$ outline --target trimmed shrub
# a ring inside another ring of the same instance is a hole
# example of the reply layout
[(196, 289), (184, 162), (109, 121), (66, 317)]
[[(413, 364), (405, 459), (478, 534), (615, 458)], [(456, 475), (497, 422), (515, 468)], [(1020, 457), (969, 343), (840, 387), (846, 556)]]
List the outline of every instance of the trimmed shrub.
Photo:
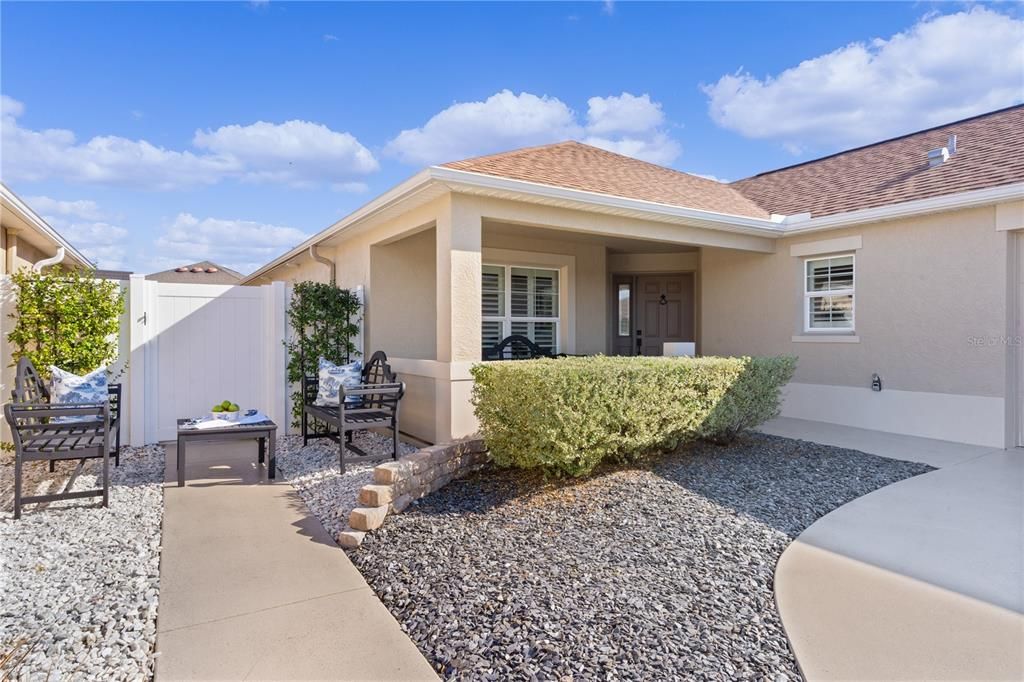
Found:
[(651, 453), (673, 449), (684, 442), (702, 438), (722, 443), (778, 414), (781, 387), (790, 379), (795, 368), (795, 357), (755, 358), (597, 357), (483, 363), (474, 367), (473, 404), (493, 460), (501, 466), (538, 467), (557, 475), (583, 476), (605, 461), (630, 461)]

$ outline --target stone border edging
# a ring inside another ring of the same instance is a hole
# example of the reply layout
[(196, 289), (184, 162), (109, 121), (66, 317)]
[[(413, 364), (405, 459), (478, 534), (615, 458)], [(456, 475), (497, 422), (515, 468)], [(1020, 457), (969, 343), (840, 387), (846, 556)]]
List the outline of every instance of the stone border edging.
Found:
[(480, 436), (472, 436), (449, 443), (426, 447), (395, 461), (386, 462), (376, 466), (373, 471), (374, 483), (363, 486), (358, 495), (359, 506), (349, 511), (347, 528), (339, 533), (337, 540), (342, 547), (355, 548), (360, 546), (367, 533), (381, 527), (388, 515), (401, 513), (414, 501), (436, 491), (453, 480), (480, 469), (488, 460), (486, 446)]

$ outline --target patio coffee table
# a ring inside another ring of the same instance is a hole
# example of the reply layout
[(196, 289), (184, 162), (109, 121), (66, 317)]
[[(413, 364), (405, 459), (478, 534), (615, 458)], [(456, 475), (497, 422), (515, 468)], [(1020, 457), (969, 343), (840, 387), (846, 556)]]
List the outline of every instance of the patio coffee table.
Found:
[(264, 464), (269, 453), (268, 474), (269, 479), (276, 479), (276, 424), (269, 419), (259, 422), (214, 428), (200, 429), (196, 427), (192, 419), (177, 419), (177, 465), (178, 487), (185, 486), (186, 445), (190, 442), (202, 442), (258, 439), (258, 464)]

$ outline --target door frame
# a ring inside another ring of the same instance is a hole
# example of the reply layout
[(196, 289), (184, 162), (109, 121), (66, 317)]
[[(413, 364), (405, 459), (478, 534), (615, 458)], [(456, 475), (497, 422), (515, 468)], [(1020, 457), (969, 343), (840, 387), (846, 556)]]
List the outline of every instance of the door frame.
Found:
[(637, 319), (637, 283), (641, 277), (659, 277), (692, 275), (694, 283), (693, 290), (693, 322), (695, 351), (698, 356), (701, 351), (701, 331), (700, 322), (701, 286), (699, 270), (693, 269), (672, 271), (654, 271), (610, 272), (608, 278), (609, 302), (606, 338), (607, 351), (609, 355), (615, 355), (617, 317), (618, 309), (617, 286), (628, 281), (631, 287), (630, 310), (630, 318), (632, 326), (630, 338), (630, 355), (636, 356), (635, 332)]

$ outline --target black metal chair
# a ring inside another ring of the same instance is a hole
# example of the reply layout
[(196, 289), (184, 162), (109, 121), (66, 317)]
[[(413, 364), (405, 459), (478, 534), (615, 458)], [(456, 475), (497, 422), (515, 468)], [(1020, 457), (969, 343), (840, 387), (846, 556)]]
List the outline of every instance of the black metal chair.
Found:
[[(16, 371), (15, 386), (11, 394), (13, 403), (30, 403), (49, 404), (51, 396), (47, 384), (42, 378), (30, 360), (23, 356), (18, 362)], [(115, 461), (115, 466), (119, 466), (121, 443), (120, 426), (122, 388), (120, 383), (108, 384), (108, 402), (113, 445), (112, 454)], [(50, 473), (55, 470), (56, 461), (50, 461), (49, 467)], [(61, 406), (51, 406), (56, 409)]]
[[(329, 438), (339, 444), (339, 462), (341, 473), (345, 473), (346, 451), (350, 451), (358, 457), (357, 462), (373, 462), (388, 459), (389, 455), (370, 455), (352, 443), (352, 434), (357, 431), (379, 428), (389, 428), (392, 432), (393, 449), (390, 458), (397, 459), (399, 434), (399, 406), (405, 391), (405, 384), (399, 381), (388, 363), (386, 353), (377, 350), (363, 367), (361, 383), (354, 387), (341, 387), (338, 406), (315, 405), (319, 384), (317, 376), (306, 376), (303, 380), (303, 392), (302, 431), (304, 445), (315, 438)], [(357, 401), (346, 401), (348, 396), (357, 396)]]
[[(22, 504), (101, 496), (103, 507), (109, 507), (110, 417), (107, 403), (51, 406), (41, 402), (27, 403), (9, 403), (4, 406), (4, 415), (11, 429), (15, 455), (14, 519), (20, 519)], [(24, 463), (30, 461), (60, 461), (78, 459), (79, 462), (61, 493), (22, 497), (22, 471)], [(87, 459), (102, 458), (102, 488), (78, 491), (72, 489)], [(75, 417), (76, 421), (52, 421), (57, 417)]]
[(483, 360), (487, 361), (494, 360), (520, 360), (561, 357), (542, 347), (523, 335), (511, 335), (499, 341), (496, 345), (485, 351)]

